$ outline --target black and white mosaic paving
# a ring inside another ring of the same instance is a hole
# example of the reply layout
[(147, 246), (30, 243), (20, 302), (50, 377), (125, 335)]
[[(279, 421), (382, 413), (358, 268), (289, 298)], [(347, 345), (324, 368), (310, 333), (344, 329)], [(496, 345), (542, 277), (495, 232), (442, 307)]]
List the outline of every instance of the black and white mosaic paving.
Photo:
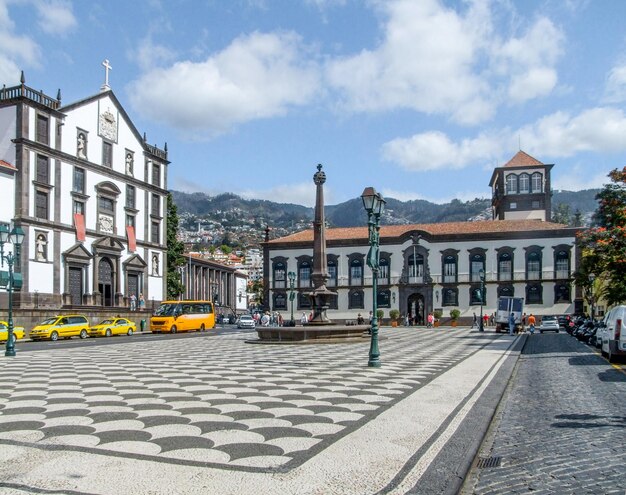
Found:
[(189, 339), (154, 341), (131, 341), (113, 345), (18, 353), (18, 357), (0, 361), (3, 386), (0, 390), (0, 444), (16, 444), (54, 450), (71, 450), (181, 464), (245, 470), (287, 470), (301, 464), (342, 437), (350, 433), (499, 336), (471, 333), (466, 329), (428, 329), (402, 328), (384, 330), (381, 345), (382, 368), (367, 368), (369, 343), (318, 345), (246, 345), (246, 334), (238, 333)]

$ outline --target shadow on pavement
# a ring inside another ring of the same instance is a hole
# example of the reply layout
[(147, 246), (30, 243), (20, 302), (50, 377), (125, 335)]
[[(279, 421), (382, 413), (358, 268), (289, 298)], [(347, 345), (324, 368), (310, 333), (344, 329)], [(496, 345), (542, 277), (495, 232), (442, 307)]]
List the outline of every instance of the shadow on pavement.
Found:
[(626, 416), (604, 416), (589, 414), (563, 414), (555, 416), (555, 419), (564, 421), (552, 423), (551, 427), (562, 428), (572, 428), (576, 429), (585, 428), (594, 428), (617, 427), (626, 428)]
[(620, 371), (611, 368), (597, 374), (600, 381), (605, 382), (626, 382), (626, 374)]

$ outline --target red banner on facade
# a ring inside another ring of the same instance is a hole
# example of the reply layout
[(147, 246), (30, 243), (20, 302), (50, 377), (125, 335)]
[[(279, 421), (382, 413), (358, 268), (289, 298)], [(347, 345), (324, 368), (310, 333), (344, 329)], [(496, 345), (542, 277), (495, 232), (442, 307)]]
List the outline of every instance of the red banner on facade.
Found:
[(136, 240), (134, 228), (133, 226), (126, 226), (127, 237), (128, 241), (128, 247), (130, 252), (135, 252), (136, 250)]
[(75, 212), (74, 217), (74, 221), (76, 229), (76, 236), (77, 240), (82, 242), (86, 240), (86, 231), (84, 215)]

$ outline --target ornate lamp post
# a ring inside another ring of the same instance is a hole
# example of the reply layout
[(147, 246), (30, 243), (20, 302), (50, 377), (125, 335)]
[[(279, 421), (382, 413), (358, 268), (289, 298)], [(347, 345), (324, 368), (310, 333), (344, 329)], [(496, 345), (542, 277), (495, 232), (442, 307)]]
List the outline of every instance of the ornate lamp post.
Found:
[[(12, 313), (13, 309), (12, 300), (14, 288), (21, 288), (21, 276), (17, 277), (14, 274), (13, 267), (19, 254), (19, 250), (24, 238), (24, 233), (21, 227), (14, 226), (10, 233), (7, 225), (0, 225), (0, 266), (4, 266), (5, 260), (8, 267), (8, 273), (5, 272), (0, 274), (0, 285), (6, 286), (8, 294), (8, 321), (7, 338), (5, 356), (12, 357), (16, 355), (14, 343), (13, 324), (13, 317)], [(14, 247), (15, 253), (11, 252), (4, 254), (4, 244), (9, 240)]]
[(366, 187), (361, 196), (364, 207), (368, 215), (368, 231), (370, 250), (369, 248), (367, 259), (367, 265), (372, 269), (373, 309), (373, 314), (371, 328), (371, 342), (369, 355), (368, 366), (373, 367), (381, 367), (380, 357), (378, 342), (377, 292), (377, 280), (379, 268), (379, 240), (380, 218), (384, 210), (385, 201), (381, 195), (375, 191), (374, 187)]
[(288, 276), (290, 293), (289, 298), (291, 309), (291, 315), (290, 326), (295, 326), (294, 313), (294, 307), (295, 291), (294, 293), (295, 277), (296, 277), (295, 273), (290, 271), (287, 275)]
[(483, 314), (484, 296), (484, 290), (485, 274), (484, 269), (481, 268), (479, 271), (480, 283), (480, 310), (479, 331), (484, 332)]
[(592, 321), (594, 320), (595, 312), (595, 302), (593, 292), (593, 288), (594, 282), (596, 277), (594, 273), (589, 273), (588, 277), (590, 284), (589, 294), (590, 294), (591, 317)]

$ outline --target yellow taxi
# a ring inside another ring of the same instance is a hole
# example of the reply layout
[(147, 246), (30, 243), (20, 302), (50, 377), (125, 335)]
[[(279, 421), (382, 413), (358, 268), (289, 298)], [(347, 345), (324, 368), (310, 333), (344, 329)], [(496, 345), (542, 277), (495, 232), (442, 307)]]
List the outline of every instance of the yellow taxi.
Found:
[[(8, 322), (0, 320), (0, 342), (5, 342), (8, 337)], [(20, 326), (13, 326), (13, 341), (24, 338), (24, 327)]]
[(99, 324), (91, 326), (88, 333), (92, 336), (100, 336), (109, 337), (113, 335), (132, 335), (136, 330), (136, 324), (128, 319), (119, 317), (102, 320)]
[(61, 338), (69, 339), (73, 336), (78, 336), (82, 339), (89, 337), (89, 323), (87, 319), (84, 315), (60, 315), (48, 318), (32, 329), (29, 335), (32, 340), (37, 341), (43, 339), (48, 339), (55, 341)]

